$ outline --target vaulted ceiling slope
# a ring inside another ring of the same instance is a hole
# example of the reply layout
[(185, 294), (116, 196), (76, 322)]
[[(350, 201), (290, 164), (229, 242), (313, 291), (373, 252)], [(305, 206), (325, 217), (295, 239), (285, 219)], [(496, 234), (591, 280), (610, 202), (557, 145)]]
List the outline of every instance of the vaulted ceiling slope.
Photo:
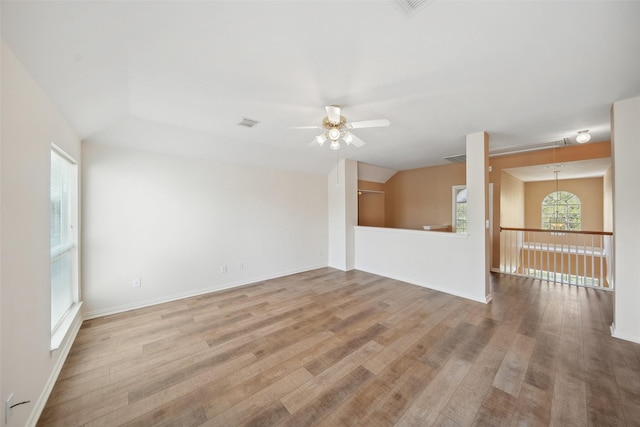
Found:
[[(442, 157), (464, 152), (464, 135), (481, 130), (489, 131), (493, 148), (574, 136), (577, 130), (590, 129), (595, 140), (609, 139), (609, 109), (612, 102), (640, 94), (640, 1), (433, 1), (409, 18), (394, 1), (111, 1), (2, 1), (2, 37), (84, 140), (101, 143), (321, 173), (328, 172), (336, 160), (336, 151), (308, 145), (318, 131), (291, 129), (287, 127), (321, 124), (325, 105), (338, 104), (349, 121), (386, 118), (392, 122), (389, 128), (360, 129), (356, 134), (368, 143), (363, 148), (343, 147), (337, 155), (396, 170), (443, 163)], [(236, 125), (245, 117), (261, 121), (250, 129)]]

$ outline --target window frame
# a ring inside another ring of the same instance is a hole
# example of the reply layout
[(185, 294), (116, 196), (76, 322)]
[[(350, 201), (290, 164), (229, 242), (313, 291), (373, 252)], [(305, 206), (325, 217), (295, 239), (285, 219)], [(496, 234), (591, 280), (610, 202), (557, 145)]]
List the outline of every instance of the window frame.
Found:
[[(458, 231), (458, 206), (463, 203), (457, 203), (457, 197), (460, 192), (466, 190), (467, 186), (465, 185), (453, 185), (452, 188), (452, 232), (459, 234), (467, 234), (468, 230), (466, 226), (464, 231)], [(466, 217), (466, 200), (465, 203), (465, 220), (464, 218), (465, 225), (468, 225)]]
[[(558, 198), (554, 198), (554, 194), (565, 194), (563, 201), (566, 207), (563, 214), (566, 220), (567, 227), (563, 230), (572, 231), (581, 231), (582, 227), (582, 203), (579, 197), (574, 193), (564, 190), (557, 190), (549, 193), (543, 198), (540, 204), (541, 219), (540, 226), (542, 230), (557, 230), (550, 226), (548, 214), (544, 212), (546, 207), (553, 208), (553, 203), (557, 203)], [(569, 211), (570, 207), (576, 207), (577, 206), (578, 210), (577, 214), (570, 215)], [(571, 221), (572, 218), (577, 218), (577, 221)], [(575, 200), (576, 202), (569, 203), (570, 200)], [(546, 204), (547, 201), (552, 204)]]
[[(59, 348), (81, 307), (79, 280), (79, 169), (77, 161), (55, 143), (51, 143), (50, 156), (56, 155), (68, 163), (70, 167), (67, 179), (68, 195), (67, 217), (68, 223), (67, 228), (68, 244), (60, 245), (53, 250), (50, 239), (50, 266), (54, 261), (67, 254), (71, 255), (71, 303), (62, 316), (55, 323), (51, 318), (51, 343), (50, 350), (55, 350)], [(50, 276), (50, 310), (53, 311), (53, 294), (51, 288), (54, 276)], [(50, 160), (49, 180), (52, 178), (51, 162)], [(52, 193), (50, 187), (49, 194), (51, 210)]]

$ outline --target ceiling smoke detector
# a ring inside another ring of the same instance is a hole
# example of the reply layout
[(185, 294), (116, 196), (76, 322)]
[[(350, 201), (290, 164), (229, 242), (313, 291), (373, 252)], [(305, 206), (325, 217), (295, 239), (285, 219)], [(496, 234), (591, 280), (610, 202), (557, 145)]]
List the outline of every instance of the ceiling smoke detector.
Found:
[(238, 124), (239, 126), (249, 128), (253, 128), (260, 122), (255, 120), (243, 117), (243, 119)]

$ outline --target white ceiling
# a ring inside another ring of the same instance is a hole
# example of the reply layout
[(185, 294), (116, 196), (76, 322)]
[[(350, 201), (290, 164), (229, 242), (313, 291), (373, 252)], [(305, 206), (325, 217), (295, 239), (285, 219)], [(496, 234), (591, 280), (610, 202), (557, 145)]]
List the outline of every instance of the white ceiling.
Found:
[[(401, 170), (443, 163), (442, 156), (464, 153), (465, 134), (488, 130), (493, 148), (574, 136), (577, 130), (590, 129), (595, 141), (609, 139), (609, 111), (612, 101), (640, 95), (640, 1), (435, 1), (408, 19), (392, 0), (364, 1), (118, 1), (108, 2), (2, 1), (2, 37), (84, 140), (321, 173), (327, 173), (336, 162), (336, 152), (308, 145), (318, 131), (286, 129), (291, 126), (320, 125), (326, 104), (340, 104), (348, 121), (388, 118), (392, 126), (353, 132), (368, 143), (363, 148), (345, 147), (337, 155), (391, 169)], [(236, 125), (244, 116), (262, 123), (250, 130)]]

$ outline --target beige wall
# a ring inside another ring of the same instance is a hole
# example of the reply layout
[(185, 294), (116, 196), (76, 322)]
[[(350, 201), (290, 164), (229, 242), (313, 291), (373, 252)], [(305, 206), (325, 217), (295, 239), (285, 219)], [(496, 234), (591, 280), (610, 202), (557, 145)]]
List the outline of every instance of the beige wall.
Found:
[[(466, 183), (465, 164), (448, 164), (397, 172), (384, 186), (385, 196), (385, 221), (387, 227), (414, 229), (420, 229), (427, 224), (451, 224), (451, 186)], [(492, 157), (488, 160), (492, 170), (489, 174), (489, 182), (494, 183), (493, 214), (493, 241), (492, 268), (499, 268), (500, 245), (494, 243), (500, 241), (500, 226), (517, 226), (503, 222), (519, 216), (517, 212), (508, 213), (503, 217), (501, 210), (501, 203), (506, 203), (507, 210), (511, 209), (511, 202), (502, 196), (501, 178), (503, 169), (525, 166), (536, 165), (611, 157), (611, 145), (609, 141), (604, 141), (564, 147), (510, 155)], [(511, 181), (506, 185), (514, 185)]]
[(451, 194), (453, 185), (464, 185), (466, 181), (465, 163), (421, 168), (398, 172), (385, 183), (386, 199), (386, 226), (394, 228), (417, 229), (422, 229), (423, 225), (436, 224), (451, 224), (452, 210)]
[[(585, 178), (581, 179), (558, 180), (558, 189), (561, 191), (567, 191), (573, 193), (580, 199), (582, 216), (581, 227), (581, 231), (603, 231), (603, 178)], [(557, 190), (555, 181), (543, 181), (539, 182), (531, 182), (525, 183), (525, 228), (541, 228), (541, 204), (544, 198), (549, 194)]]
[[(591, 159), (611, 157), (611, 145), (609, 141), (602, 141), (585, 144), (573, 145), (555, 149), (550, 149), (517, 154), (494, 157), (490, 158), (490, 165), (493, 169), (490, 173), (490, 182), (494, 183), (494, 194), (501, 194), (501, 179), (503, 169), (525, 166), (550, 164), (556, 162), (566, 162)], [(500, 225), (507, 226), (499, 223), (501, 216), (500, 197), (494, 197), (494, 209), (493, 213), (494, 221), (494, 226), (493, 230), (494, 236), (493, 242), (499, 242), (500, 232)], [(499, 263), (500, 245), (493, 244), (492, 268), (499, 268)]]
[[(358, 182), (358, 225), (366, 226), (386, 227), (385, 214), (385, 185), (382, 183), (360, 180)], [(367, 190), (373, 191), (375, 192), (367, 192)]]
[(502, 189), (500, 193), (500, 206), (502, 207), (500, 217), (499, 225), (510, 227), (521, 228), (525, 226), (525, 183), (512, 175), (503, 171), (501, 177)]
[[(524, 227), (525, 219), (525, 183), (519, 179), (508, 173), (503, 171), (500, 176), (501, 190), (499, 194), (499, 205), (501, 206), (499, 223), (494, 224), (494, 230), (500, 226), (509, 227), (520, 228)], [(498, 246), (503, 249), (499, 258), (500, 266), (505, 266), (512, 263), (506, 261), (516, 259), (517, 255), (517, 249), (516, 245), (506, 244), (508, 241), (494, 240), (494, 247)], [(500, 238), (505, 237), (500, 234)]]

